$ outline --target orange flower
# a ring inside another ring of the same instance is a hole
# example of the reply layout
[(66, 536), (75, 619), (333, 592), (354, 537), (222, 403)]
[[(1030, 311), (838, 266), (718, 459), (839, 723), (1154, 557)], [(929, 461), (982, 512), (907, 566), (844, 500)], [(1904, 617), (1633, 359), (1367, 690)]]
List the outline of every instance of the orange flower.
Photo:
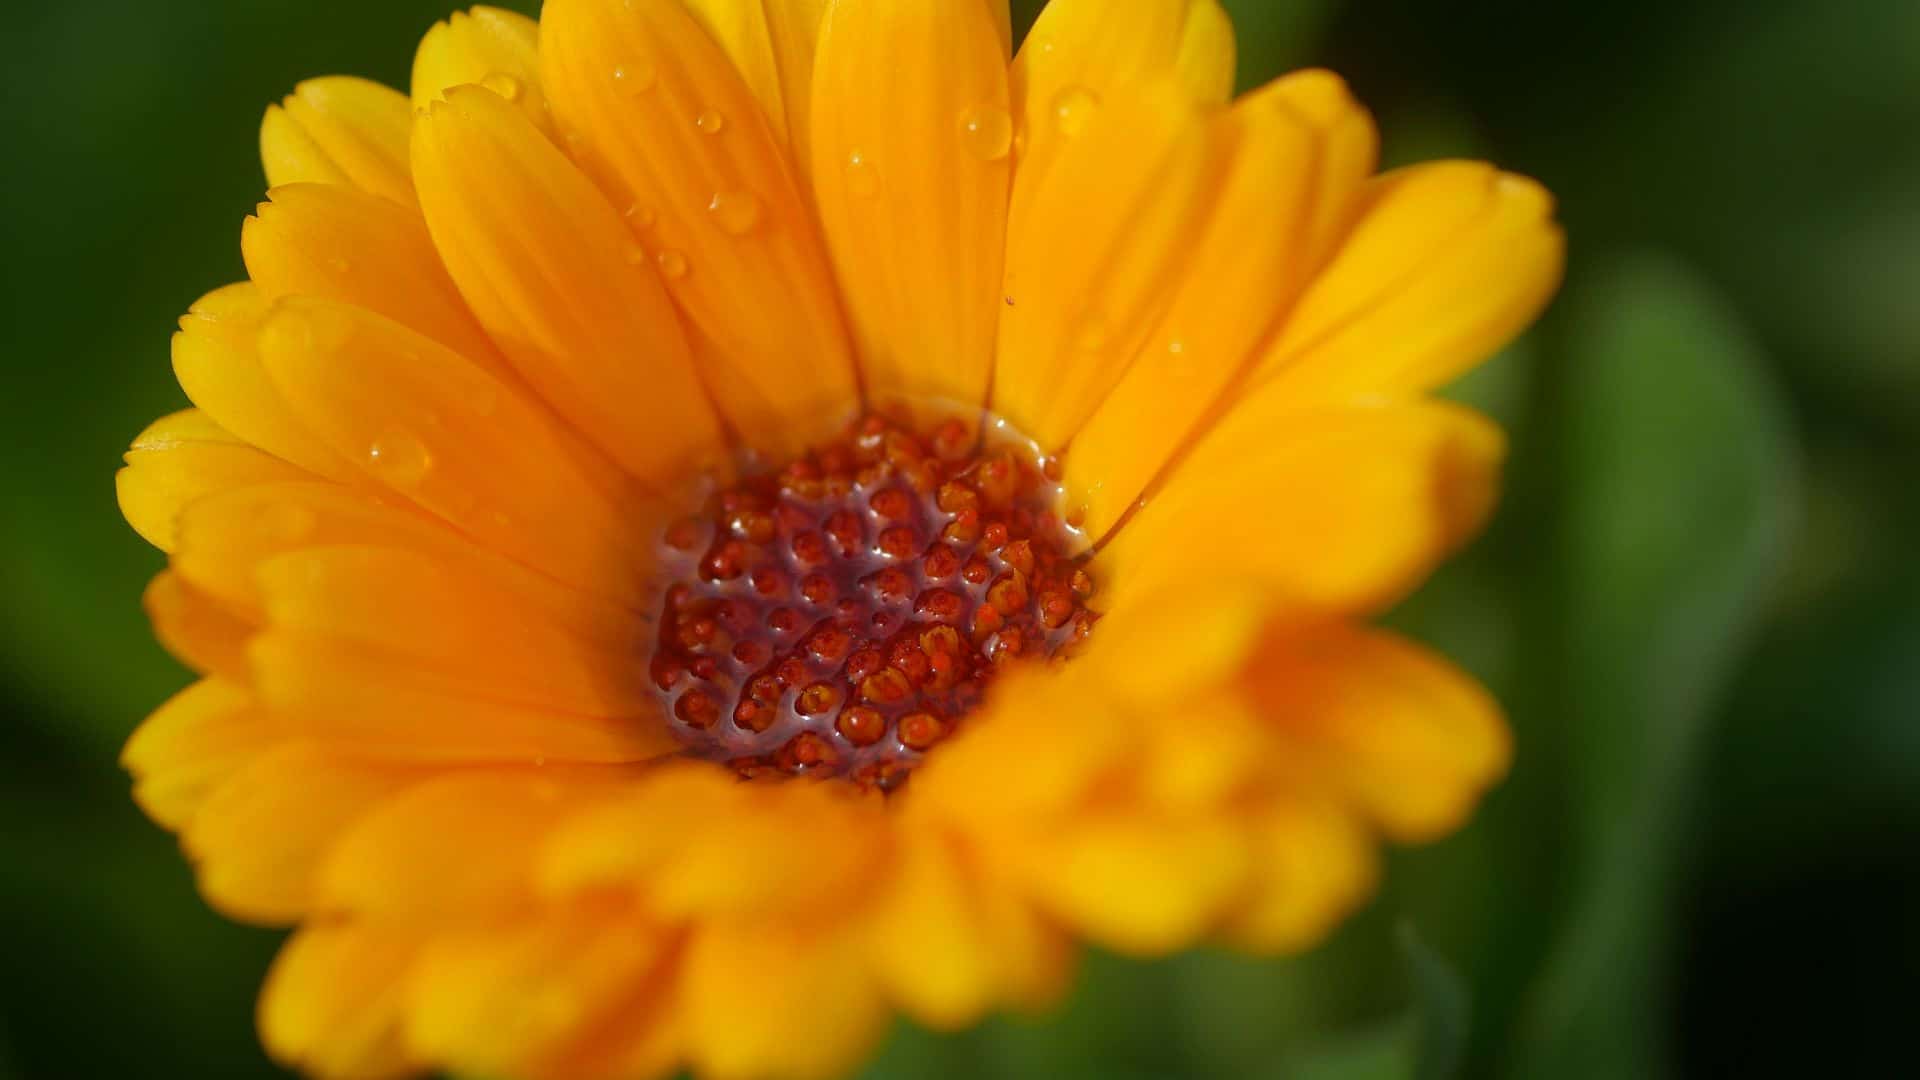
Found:
[(1001, 0), (549, 0), (541, 24), (484, 7), (433, 28), (417, 54), (411, 98), (350, 77), (309, 81), (267, 115), (261, 137), (270, 195), (241, 235), (250, 280), (204, 296), (174, 336), (174, 369), (194, 406), (136, 439), (118, 483), (127, 520), (171, 558), (146, 597), (160, 639), (204, 677), (149, 719), (125, 750), (141, 805), (182, 837), (210, 903), (245, 921), (298, 927), (270, 977), (259, 1019), (273, 1055), (318, 1076), (387, 1076), (429, 1069), (527, 1077), (828, 1076), (856, 1064), (895, 1010), (940, 1029), (1057, 997), (1080, 939), (1142, 955), (1214, 940), (1272, 953), (1310, 946), (1371, 891), (1377, 837), (1419, 841), (1453, 830), (1508, 763), (1507, 733), (1489, 696), (1438, 656), (1362, 622), (1403, 596), (1480, 525), (1493, 503), (1503, 438), (1483, 417), (1423, 396), (1516, 334), (1555, 288), (1563, 245), (1540, 187), (1478, 163), (1445, 162), (1376, 175), (1373, 125), (1333, 75), (1303, 71), (1231, 102), (1233, 35), (1215, 0), (1054, 0), (1012, 62)]

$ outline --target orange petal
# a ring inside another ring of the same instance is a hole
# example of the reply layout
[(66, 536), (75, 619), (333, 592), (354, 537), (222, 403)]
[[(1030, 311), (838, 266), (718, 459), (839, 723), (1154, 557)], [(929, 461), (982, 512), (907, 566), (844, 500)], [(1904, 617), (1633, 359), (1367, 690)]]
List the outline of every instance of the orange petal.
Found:
[[(256, 285), (250, 282), (227, 286), (208, 294), (193, 304), (172, 341), (173, 370), (182, 388), (205, 415), (242, 440), (320, 475), (338, 479), (351, 474), (348, 466), (296, 418), (261, 367), (257, 347), (258, 332), (268, 312), (267, 300)], [(361, 196), (384, 206), (384, 202)]]
[(402, 324), (501, 376), (508, 370), (499, 353), (466, 306), (435, 249), (419, 214), (353, 189), (329, 185), (299, 184), (275, 188), (242, 227), (242, 248), (250, 276), (267, 302), (298, 293), (363, 308)]
[(444, 762), (626, 762), (647, 760), (679, 749), (656, 713), (609, 718), (582, 716), (490, 699), (474, 694), (464, 679), (432, 673), (393, 656), (351, 644), (286, 629), (271, 629), (254, 638), (247, 648), (254, 685), (264, 704), (314, 738), (361, 754)]
[(660, 708), (640, 657), (646, 652), (648, 627), (635, 616), (624, 634), (600, 640), (584, 639), (549, 621), (513, 594), (429, 556), (390, 547), (363, 546), (309, 547), (272, 557), (255, 568), (268, 624), (357, 643), (463, 681), (472, 693), (559, 712), (612, 717), (644, 715)]
[(1379, 871), (1374, 841), (1349, 813), (1321, 800), (1279, 800), (1252, 813), (1255, 878), (1245, 900), (1226, 925), (1226, 936), (1236, 947), (1264, 954), (1296, 952), (1317, 944), (1372, 893)]
[(775, 1075), (801, 1080), (827, 1080), (849, 1071), (872, 1047), (884, 1029), (886, 1015), (880, 995), (851, 936), (824, 928), (804, 928), (785, 921), (755, 927), (705, 924), (696, 932), (685, 953), (683, 986), (689, 1057), (699, 1074), (721, 1080), (738, 1080)]
[(640, 891), (650, 909), (669, 919), (748, 917), (832, 910), (860, 892), (879, 860), (885, 825), (878, 808), (850, 797), (852, 791), (818, 786), (742, 787), (725, 770), (701, 764), (659, 770), (634, 785), (632, 792), (568, 824), (548, 851), (542, 881), (552, 895), (612, 887)]
[(1039, 900), (1057, 918), (1097, 943), (1134, 955), (1157, 955), (1190, 945), (1209, 932), (1240, 895), (1253, 870), (1252, 851), (1232, 814), (1224, 811), (1219, 815), (1173, 820), (1092, 813), (1051, 831), (1026, 845), (1025, 878)]
[(1261, 582), (1286, 602), (1333, 610), (1377, 610), (1404, 595), (1483, 523), (1495, 500), (1505, 438), (1490, 422), (1466, 409), (1441, 403), (1400, 403), (1300, 410), (1271, 386), (1240, 406), (1201, 442), (1145, 507), (1120, 527), (1095, 564), (1111, 611), (1142, 600), (1156, 587), (1222, 580)]
[(200, 888), (209, 903), (235, 919), (271, 925), (296, 921), (309, 911), (318, 866), (337, 839), (353, 823), (381, 801), (426, 774), (416, 768), (353, 759), (312, 743), (291, 743), (258, 756), (233, 775), (209, 797), (182, 837), (184, 848), (197, 865)]
[(121, 763), (134, 777), (134, 799), (160, 825), (177, 832), (190, 822), (207, 796), (235, 771), (267, 749), (289, 738), (286, 728), (260, 712), (250, 692), (221, 678), (201, 679), (166, 702), (137, 728), (121, 753)]
[[(229, 607), (265, 620), (259, 569), (278, 555), (318, 547), (347, 545), (391, 550), (433, 564), (484, 591), (507, 597), (530, 617), (590, 641), (623, 642), (633, 631), (635, 614), (591, 593), (563, 586), (501, 555), (478, 546), (434, 518), (393, 502), (382, 502), (366, 492), (319, 482), (256, 485), (202, 497), (181, 515), (172, 567), (197, 587), (217, 596)], [(643, 559), (635, 572), (645, 574)]]
[(1086, 498), (1086, 530), (1102, 536), (1223, 404), (1223, 397), (1248, 368), (1348, 221), (1374, 163), (1376, 139), (1372, 123), (1337, 78), (1323, 72), (1303, 72), (1280, 79), (1212, 122), (1224, 131), (1232, 154), (1206, 222), (1190, 244), (1183, 276), (1165, 314), (1065, 455), (1066, 488)]
[(143, 605), (163, 646), (182, 663), (198, 673), (215, 673), (242, 683), (248, 678), (244, 647), (257, 628), (202, 591), (196, 589), (172, 571), (164, 571), (153, 579), (143, 595)]
[(261, 154), (269, 187), (306, 182), (347, 185), (408, 206), (415, 201), (408, 166), (407, 142), (412, 110), (405, 96), (377, 83), (345, 75), (304, 80), (280, 105), (268, 108), (260, 133)]
[(1239, 583), (1190, 579), (1168, 589), (1115, 589), (1100, 603), (1108, 612), (1059, 684), (1064, 693), (1122, 703), (1135, 710), (1166, 704), (1188, 705), (1198, 693), (1229, 680), (1258, 641), (1272, 609), (1272, 598)]
[(420, 943), (412, 932), (365, 924), (306, 926), (292, 936), (276, 958), (261, 997), (258, 1019), (262, 1040), (270, 1055), (280, 1064), (326, 1080), (374, 1080), (411, 1075), (419, 1070), (406, 1054), (400, 1038), (407, 982)]
[(725, 52), (758, 101), (771, 130), (786, 150), (800, 180), (806, 181), (813, 74), (817, 40), (829, 0), (683, 0), (687, 8)]
[(1235, 79), (1231, 23), (1215, 0), (1139, 0), (1119, 6), (1099, 0), (1051, 0), (1036, 20), (1011, 68), (1011, 90), (1019, 147), (1011, 216), (1011, 235), (1018, 236), (1030, 226), (1036, 212), (1034, 201), (1064, 151), (1105, 101), (1131, 94), (1136, 87), (1165, 82), (1177, 87), (1178, 97), (1199, 104), (1224, 104)]
[(1457, 829), (1487, 787), (1504, 774), (1511, 756), (1511, 739), (1497, 704), (1476, 682), (1437, 654), (1386, 632), (1336, 623), (1293, 632), (1278, 631), (1248, 666), (1254, 703), (1311, 759), (1305, 768), (1347, 792), (1380, 827), (1399, 840), (1427, 840)]
[[(424, 950), (410, 984), (406, 1036), (408, 1046), (423, 1060), (445, 1062), (463, 1075), (557, 1076), (547, 1063), (614, 1017), (626, 1028), (646, 1027), (663, 984), (657, 973), (668, 955), (669, 940), (636, 918), (593, 912), (544, 912), (537, 918), (477, 932), (443, 936)], [(606, 1075), (589, 1064), (578, 1075)]]
[(318, 882), (317, 905), (326, 912), (443, 925), (455, 920), (494, 917), (522, 909), (534, 901), (533, 874), (538, 851), (564, 818), (612, 790), (624, 771), (550, 766), (476, 769), (429, 780), (389, 800), (358, 823), (332, 850)]
[(1375, 179), (1364, 213), (1337, 256), (1304, 295), (1281, 336), (1264, 357), (1258, 377), (1272, 380), (1298, 399), (1324, 399), (1370, 393), (1407, 394), (1439, 386), (1486, 358), (1533, 320), (1558, 286), (1564, 257), (1564, 236), (1552, 217), (1552, 198), (1537, 183), (1473, 162), (1440, 162), (1399, 170)]
[(239, 441), (194, 408), (161, 418), (136, 437), (125, 457), (127, 465), (116, 474), (117, 496), (123, 516), (144, 539), (165, 552), (175, 548), (177, 522), (184, 507), (209, 494), (260, 484), (289, 482), (308, 478), (309, 474)]
[(1102, 699), (1087, 696), (1087, 680), (1070, 677), (1077, 664), (1060, 671), (1040, 669), (1011, 671), (997, 679), (987, 702), (968, 717), (957, 733), (916, 769), (906, 798), (915, 811), (968, 830), (1014, 822), (1031, 822), (1076, 808), (1103, 777), (1126, 762), (1137, 741), (1132, 726), (1112, 722)]
[(994, 22), (980, 0), (931, 0), (906, 6), (875, 0), (841, 0), (833, 6), (821, 34), (814, 85), (813, 182), (828, 243), (845, 295), (869, 395), (882, 402), (894, 397), (945, 400), (976, 408), (985, 397), (1002, 297), (1000, 291), (1013, 136), (1004, 56)]
[(1129, 91), (1117, 91), (1087, 119), (1072, 121), (1077, 133), (1060, 147), (1052, 169), (1030, 189), (1028, 213), (1011, 219), (993, 391), (993, 407), (1050, 452), (1065, 445), (1121, 377), (1130, 358), (1144, 351), (1190, 260), (1194, 240), (1217, 193), (1227, 159), (1225, 133), (1165, 83)]
[(856, 400), (854, 373), (825, 251), (777, 138), (749, 87), (697, 20), (679, 3), (624, 4), (619, 0), (551, 0), (543, 11), (541, 49), (546, 84), (563, 131), (580, 133), (581, 142), (568, 144), (616, 205), (627, 209), (633, 237), (650, 254), (699, 338), (716, 402), (736, 432), (755, 448), (792, 452), (844, 420)]
[(302, 297), (282, 299), (262, 332), (261, 353), (270, 376), (304, 421), (340, 455), (355, 462), (367, 479), (433, 513), (487, 545), (578, 587), (625, 599), (636, 598), (642, 585), (628, 577), (633, 552), (641, 547), (631, 488), (616, 471), (515, 391), (443, 347), (368, 312)]
[(413, 161), (424, 212), (441, 256), (479, 318), (535, 390), (633, 475), (662, 488), (713, 464), (722, 452), (717, 420), (694, 372), (676, 314), (657, 278), (640, 262), (645, 254), (628, 236), (619, 215), (592, 185), (520, 112), (486, 89), (465, 87), (452, 90), (415, 127)]
[(956, 1030), (972, 1023), (993, 1004), (997, 981), (996, 956), (973, 895), (977, 887), (953, 847), (940, 834), (915, 833), (897, 848), (886, 891), (876, 899), (874, 913), (864, 920), (871, 945), (871, 965), (890, 998), (920, 1022), (939, 1029)]
[(552, 121), (538, 70), (538, 22), (524, 15), (494, 7), (477, 6), (466, 12), (456, 12), (427, 31), (416, 51), (411, 76), (411, 103), (417, 108), (431, 105), (453, 86), (479, 84), (518, 106), (541, 129), (551, 136)]

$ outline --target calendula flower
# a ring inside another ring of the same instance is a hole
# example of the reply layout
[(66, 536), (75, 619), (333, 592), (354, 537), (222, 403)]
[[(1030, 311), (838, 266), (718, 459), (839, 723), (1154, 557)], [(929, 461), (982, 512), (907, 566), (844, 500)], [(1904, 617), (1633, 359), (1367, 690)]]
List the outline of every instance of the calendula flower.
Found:
[(192, 404), (139, 436), (118, 479), (126, 518), (170, 558), (145, 598), (160, 638), (203, 677), (146, 721), (125, 750), (141, 805), (182, 839), (210, 903), (241, 920), (296, 927), (264, 990), (259, 1023), (275, 1057), (318, 1076), (380, 1077), (433, 1069), (511, 1077), (829, 1076), (858, 1064), (896, 1012), (940, 1030), (1058, 998), (1080, 941), (1146, 956), (1211, 941), (1271, 954), (1309, 947), (1370, 893), (1379, 840), (1423, 841), (1455, 828), (1508, 763), (1508, 735), (1489, 695), (1437, 655), (1368, 625), (1478, 528), (1494, 502), (1503, 437), (1484, 417), (1424, 396), (1517, 333), (1555, 288), (1563, 245), (1540, 187), (1480, 163), (1444, 162), (1377, 174), (1374, 126), (1332, 74), (1303, 71), (1232, 101), (1233, 34), (1215, 0), (1054, 0), (1012, 59), (1004, 0), (549, 0), (540, 22), (483, 7), (434, 27), (418, 48), (410, 97), (352, 77), (312, 80), (267, 113), (260, 137), (270, 193), (241, 232), (248, 277), (194, 303), (173, 342), (174, 369)]

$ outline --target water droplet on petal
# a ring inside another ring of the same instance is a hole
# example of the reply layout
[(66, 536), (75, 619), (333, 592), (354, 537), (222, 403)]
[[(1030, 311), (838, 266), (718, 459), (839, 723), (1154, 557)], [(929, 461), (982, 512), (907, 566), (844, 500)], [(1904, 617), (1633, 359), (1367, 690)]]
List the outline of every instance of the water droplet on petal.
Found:
[(656, 257), (656, 263), (661, 273), (668, 278), (676, 279), (684, 277), (689, 271), (689, 265), (686, 256), (678, 251), (668, 250), (662, 250)]
[(850, 153), (845, 168), (845, 178), (849, 193), (860, 198), (872, 198), (878, 195), (880, 188), (880, 178), (874, 164), (860, 151), (856, 150)]
[(657, 82), (655, 68), (643, 61), (628, 65), (616, 67), (613, 72), (613, 79), (621, 91), (631, 96), (638, 96), (650, 90)]
[(1011, 148), (1013, 132), (1012, 118), (1006, 110), (996, 105), (974, 105), (962, 111), (960, 121), (963, 141), (970, 153), (983, 160), (994, 161), (1006, 157)]
[(481, 81), (482, 86), (508, 101), (517, 101), (523, 92), (522, 83), (512, 75), (501, 72), (492, 72), (483, 77)]
[(742, 235), (749, 232), (760, 222), (763, 208), (758, 197), (747, 191), (725, 191), (714, 194), (708, 208), (715, 221), (723, 231), (733, 235)]
[(630, 265), (638, 266), (644, 264), (648, 259), (648, 254), (643, 246), (636, 244), (630, 244), (624, 252), (625, 261)]
[(625, 212), (625, 216), (631, 221), (634, 227), (644, 230), (650, 229), (656, 224), (657, 216), (653, 210), (637, 202), (630, 205)]
[(1100, 98), (1086, 87), (1077, 85), (1064, 88), (1054, 99), (1053, 108), (1056, 125), (1061, 133), (1069, 137), (1076, 136), (1082, 132), (1090, 118), (1099, 108)]
[(698, 129), (702, 132), (709, 135), (717, 135), (725, 128), (725, 118), (719, 111), (709, 109), (703, 112), (697, 117), (695, 122)]
[(416, 487), (432, 469), (432, 455), (425, 445), (417, 436), (400, 429), (389, 429), (377, 437), (368, 445), (367, 458), (370, 465), (389, 484), (402, 489)]

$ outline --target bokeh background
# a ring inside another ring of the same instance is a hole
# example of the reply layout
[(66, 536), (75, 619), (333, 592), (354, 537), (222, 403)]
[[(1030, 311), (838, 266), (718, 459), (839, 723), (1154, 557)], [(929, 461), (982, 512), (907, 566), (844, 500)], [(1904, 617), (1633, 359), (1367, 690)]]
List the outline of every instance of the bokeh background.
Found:
[[(1517, 768), (1462, 835), (1393, 857), (1384, 893), (1325, 948), (1288, 962), (1199, 954), (1151, 964), (1092, 956), (1077, 995), (1058, 1014), (941, 1038), (901, 1028), (871, 1073), (876, 1078), (1008, 1076), (1390, 1078), (1455, 1059), (1462, 1075), (1496, 1077), (1882, 1076), (1905, 1070), (1920, 944), (1920, 497), (1920, 5), (1907, 0), (1636, 0), (1543, 4), (1522, 0), (1226, 0), (1239, 24), (1244, 85), (1309, 62), (1340, 69), (1381, 118), (1390, 161), (1469, 153), (1542, 178), (1559, 196), (1572, 245), (1567, 287), (1540, 327), (1454, 391), (1509, 424), (1516, 440), (1508, 497), (1490, 533), (1393, 618), (1484, 676), (1512, 710)], [(151, 641), (136, 599), (161, 560), (118, 521), (111, 478), (121, 448), (152, 417), (185, 404), (170, 378), (167, 339), (175, 316), (206, 288), (241, 277), (237, 227), (262, 192), (253, 143), (262, 108), (308, 74), (354, 72), (404, 86), (413, 44), (446, 0), (101, 0), (10, 5), (0, 124), (4, 297), (0, 362), (0, 714), (0, 1077), (270, 1077), (251, 1030), (252, 997), (277, 935), (228, 924), (202, 906), (171, 840), (136, 813), (115, 756), (140, 716), (187, 680)]]

